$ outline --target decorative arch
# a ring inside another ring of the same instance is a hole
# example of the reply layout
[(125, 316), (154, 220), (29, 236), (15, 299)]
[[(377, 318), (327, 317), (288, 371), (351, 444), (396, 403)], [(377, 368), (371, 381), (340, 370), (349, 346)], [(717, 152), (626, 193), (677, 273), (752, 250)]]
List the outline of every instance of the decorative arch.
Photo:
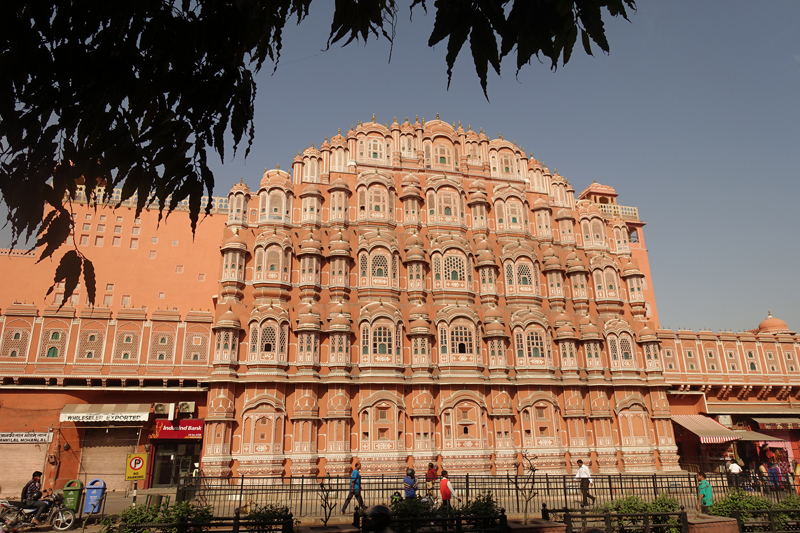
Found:
[(256, 409), (260, 406), (265, 405), (271, 406), (275, 411), (284, 414), (286, 413), (285, 405), (284, 402), (279, 399), (275, 396), (268, 393), (263, 393), (245, 402), (245, 403), (242, 409), (243, 414)]
[(397, 406), (401, 411), (405, 412), (406, 410), (405, 404), (403, 398), (399, 395), (390, 391), (376, 391), (360, 401), (358, 409), (359, 412), (366, 408), (371, 407), (377, 403), (384, 401), (391, 403)]

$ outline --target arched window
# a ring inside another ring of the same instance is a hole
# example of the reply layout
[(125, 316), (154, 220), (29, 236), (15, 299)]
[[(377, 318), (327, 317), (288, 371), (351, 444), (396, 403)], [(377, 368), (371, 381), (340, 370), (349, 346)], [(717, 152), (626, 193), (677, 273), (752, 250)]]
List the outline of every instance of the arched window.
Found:
[(506, 267), (506, 281), (508, 286), (512, 286), (514, 285), (514, 281), (513, 268), (511, 264), (507, 262)]
[(440, 327), (440, 338), (439, 342), (440, 346), (440, 351), (443, 355), (448, 353), (447, 342), (447, 331), (445, 327)]
[(750, 362), (749, 365), (750, 370), (754, 370), (753, 371), (757, 370), (756, 366), (754, 362)]
[(59, 340), (60, 338), (60, 333), (58, 332), (53, 332), (51, 335), (51, 340)]
[(497, 213), (497, 221), (500, 225), (504, 224), (504, 207), (502, 203), (500, 202), (499, 201), (495, 209)]
[[(58, 357), (58, 349), (55, 347), (50, 347), (47, 352), (47, 357), (50, 358), (54, 358)], [(54, 333), (55, 336), (58, 333)]]
[(619, 358), (618, 346), (616, 337), (609, 337), (609, 348), (612, 360), (617, 361)]
[(372, 259), (372, 276), (380, 278), (388, 277), (388, 259), (383, 255), (375, 255)]
[(367, 355), (369, 352), (369, 329), (366, 325), (362, 327), (362, 354)]
[(438, 281), (441, 280), (441, 260), (439, 256), (438, 255), (433, 258), (433, 260), (434, 280)]
[(365, 253), (360, 255), (360, 265), (361, 277), (363, 278), (362, 282), (366, 283), (367, 271), (367, 265), (368, 261), (367, 256)]
[(15, 332), (17, 333), (14, 333), (13, 338), (15, 340), (19, 340), (21, 338), (21, 334), (19, 332)]
[(448, 279), (454, 281), (464, 281), (465, 277), (464, 262), (462, 258), (454, 255), (449, 255), (445, 257), (445, 271)]
[(517, 278), (519, 282), (519, 285), (532, 285), (531, 271), (529, 265), (524, 263), (517, 264)]
[(280, 220), (281, 216), (283, 200), (281, 191), (273, 191), (270, 196), (269, 207), (269, 216), (268, 214), (270, 220)]
[(517, 201), (511, 200), (506, 205), (506, 212), (509, 224), (513, 224), (517, 225), (522, 223), (522, 209), (521, 204)]
[(371, 139), (368, 143), (368, 159), (372, 159), (383, 160), (383, 141), (379, 139)]
[(622, 359), (626, 360), (630, 360), (632, 356), (632, 350), (630, 340), (625, 336), (620, 337), (620, 346), (622, 353)]
[(602, 226), (600, 222), (595, 219), (592, 223), (592, 233), (595, 243), (599, 244), (603, 242), (603, 233)]
[(383, 355), (384, 354), (392, 354), (392, 332), (390, 328), (385, 326), (379, 326), (373, 329), (373, 354)]
[(544, 352), (543, 337), (541, 333), (537, 331), (528, 332), (526, 340), (527, 342), (526, 348), (527, 346), (528, 357), (544, 357)]
[(473, 338), (471, 329), (465, 326), (458, 325), (451, 328), (451, 345), (454, 353), (463, 354), (473, 354)]
[(605, 277), (608, 290), (615, 290), (615, 277), (614, 273), (611, 269), (607, 269), (605, 272)]
[(262, 328), (261, 335), (261, 350), (263, 353), (267, 353), (271, 354), (275, 352), (276, 344), (276, 331), (275, 326), (269, 325)]

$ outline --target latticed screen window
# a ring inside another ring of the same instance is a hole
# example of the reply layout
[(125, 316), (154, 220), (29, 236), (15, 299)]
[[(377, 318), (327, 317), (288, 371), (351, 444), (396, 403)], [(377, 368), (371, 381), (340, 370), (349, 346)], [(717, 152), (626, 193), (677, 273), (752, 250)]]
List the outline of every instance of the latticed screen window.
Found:
[(531, 285), (531, 270), (529, 264), (522, 263), (517, 266), (517, 275), (520, 285)]
[(433, 258), (433, 262), (434, 278), (436, 281), (441, 280), (441, 260), (439, 256), (438, 255)]
[(382, 326), (374, 328), (373, 335), (373, 354), (392, 354), (392, 333), (389, 327)]
[(392, 278), (395, 279), (397, 278), (397, 258), (394, 254), (392, 257)]
[(441, 193), (439, 199), (439, 214), (442, 216), (449, 216), (453, 215), (456, 208), (456, 205), (454, 195), (451, 193)]
[(496, 208), (498, 220), (499, 225), (504, 223), (504, 207), (502, 203), (498, 203), (497, 207)]
[(455, 281), (464, 281), (465, 277), (464, 263), (463, 259), (457, 256), (451, 256), (453, 255), (445, 257), (445, 269), (448, 279)]
[(262, 352), (273, 353), (276, 351), (276, 332), (275, 327), (271, 326), (266, 326), (262, 329), (261, 336), (261, 346)]
[(367, 266), (368, 260), (366, 254), (362, 254), (360, 258), (360, 263), (361, 277), (366, 277), (367, 275)]
[(440, 347), (440, 352), (444, 354), (448, 353), (447, 346), (447, 333), (446, 328), (442, 327), (440, 330), (440, 341), (439, 339)]
[(599, 347), (598, 343), (591, 342), (586, 344), (586, 353), (587, 359), (595, 358), (599, 358)]
[(626, 337), (622, 336), (620, 340), (620, 345), (622, 353), (622, 357), (627, 360), (631, 359), (631, 355), (632, 353), (630, 340)]
[(267, 271), (278, 271), (279, 267), (280, 255), (278, 251), (271, 250), (267, 254)]
[(5, 334), (3, 342), (3, 356), (23, 358), (27, 356), (26, 352), (28, 344), (28, 331), (24, 330), (16, 330), (8, 329)]
[(521, 211), (521, 207), (519, 203), (515, 202), (509, 202), (506, 207), (507, 209), (507, 213), (509, 220), (509, 222), (515, 224), (520, 222), (521, 217), (520, 213)]
[(372, 259), (372, 277), (388, 277), (388, 261), (386, 256), (380, 255), (375, 255)]
[(592, 224), (592, 229), (595, 241), (596, 240), (601, 240), (602, 238), (602, 229), (601, 225), (598, 221), (594, 221)]
[(401, 354), (401, 348), (402, 330), (400, 325), (396, 325), (395, 337), (396, 349), (395, 353), (397, 354)]
[(365, 209), (366, 203), (366, 190), (362, 188), (359, 192), (359, 207), (362, 211)]
[(515, 341), (517, 349), (517, 357), (523, 359), (524, 357), (524, 350), (523, 337), (522, 333), (516, 333), (515, 337)]
[(472, 332), (467, 326), (454, 326), (451, 330), (451, 345), (453, 348), (453, 353), (466, 354), (473, 354), (473, 339)]
[(435, 202), (433, 193), (429, 193), (427, 197), (427, 204), (429, 211), (429, 215), (434, 215)]
[(369, 354), (369, 330), (367, 326), (362, 327), (362, 354)]
[(616, 338), (611, 337), (609, 340), (609, 347), (611, 354), (611, 358), (614, 360), (618, 360), (619, 356), (618, 355), (618, 347)]
[(379, 190), (371, 190), (370, 193), (370, 210), (377, 212), (382, 212), (386, 210), (385, 205), (385, 195), (383, 191)]
[(541, 332), (529, 332), (527, 335), (527, 347), (528, 357), (543, 357), (543, 340)]
[(281, 193), (275, 192), (270, 196), (269, 218), (274, 220), (275, 219), (281, 219), (281, 210), (282, 204)]
[(511, 264), (506, 264), (506, 272), (507, 284), (511, 286), (512, 285), (514, 284), (513, 273), (513, 268)]
[(614, 290), (615, 286), (615, 281), (613, 272), (609, 271), (606, 271), (605, 276), (607, 286), (609, 290)]

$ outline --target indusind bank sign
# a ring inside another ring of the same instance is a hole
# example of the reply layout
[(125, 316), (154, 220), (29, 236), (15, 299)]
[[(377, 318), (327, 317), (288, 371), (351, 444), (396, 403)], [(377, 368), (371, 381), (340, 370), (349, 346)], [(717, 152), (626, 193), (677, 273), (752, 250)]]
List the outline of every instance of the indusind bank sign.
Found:
[(163, 419), (156, 419), (150, 434), (150, 439), (202, 439), (204, 423), (202, 419), (185, 419), (174, 421)]

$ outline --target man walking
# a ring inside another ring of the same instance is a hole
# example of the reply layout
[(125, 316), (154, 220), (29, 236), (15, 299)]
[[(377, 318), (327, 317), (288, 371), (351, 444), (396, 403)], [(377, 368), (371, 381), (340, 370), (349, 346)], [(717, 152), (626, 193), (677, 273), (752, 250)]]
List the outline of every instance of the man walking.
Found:
[(440, 491), (442, 499), (442, 507), (451, 507), (450, 501), (454, 495), (460, 503), (461, 501), (460, 496), (451, 483), (448, 477), (448, 471), (442, 471), (442, 478), (440, 482)]
[(341, 514), (344, 515), (347, 507), (351, 499), (355, 497), (360, 508), (364, 509), (364, 504), (360, 494), (361, 486), (361, 479), (360, 470), (361, 466), (360, 462), (357, 462), (351, 474), (350, 491), (342, 507)]
[(426, 485), (427, 497), (432, 501), (435, 497), (435, 481), (438, 476), (436, 469), (433, 463), (429, 463), (427, 472), (426, 473)]
[(703, 514), (707, 514), (710, 506), (712, 505), (712, 500), (713, 496), (711, 484), (708, 481), (704, 473), (701, 472), (696, 475), (698, 482), (698, 497), (696, 509)]
[(584, 465), (582, 460), (577, 460), (578, 469), (574, 480), (580, 480), (580, 488), (582, 496), (582, 501), (581, 506), (585, 508), (588, 504), (588, 499), (591, 498), (593, 505), (596, 499), (595, 497), (589, 494), (589, 488), (593, 483), (591, 476), (591, 472), (588, 466)]

